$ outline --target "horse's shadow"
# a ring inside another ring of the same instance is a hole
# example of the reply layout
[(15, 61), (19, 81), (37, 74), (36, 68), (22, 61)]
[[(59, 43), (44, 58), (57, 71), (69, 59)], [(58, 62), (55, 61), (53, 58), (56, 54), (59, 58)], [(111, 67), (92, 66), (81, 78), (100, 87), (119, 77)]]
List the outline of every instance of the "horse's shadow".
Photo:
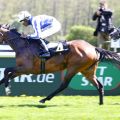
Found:
[(120, 105), (120, 103), (110, 103), (112, 104), (107, 104), (110, 105)]
[(15, 106), (22, 107), (29, 107), (42, 108), (53, 107), (57, 107), (57, 105), (43, 105), (39, 104), (41, 105), (28, 104), (20, 104), (22, 105), (17, 105)]
[(68, 104), (60, 105), (49, 105), (37, 104), (38, 105), (30, 104), (22, 104), (18, 105), (0, 105), (0, 108), (9, 107), (29, 107), (42, 108), (47, 108), (52, 107), (65, 106), (70, 106)]

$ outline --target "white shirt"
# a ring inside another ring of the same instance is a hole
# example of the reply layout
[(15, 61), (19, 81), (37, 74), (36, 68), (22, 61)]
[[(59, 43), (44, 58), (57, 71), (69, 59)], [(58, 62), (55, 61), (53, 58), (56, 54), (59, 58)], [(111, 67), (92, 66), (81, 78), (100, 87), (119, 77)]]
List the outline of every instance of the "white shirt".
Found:
[(30, 21), (31, 21), (31, 25), (32, 25), (35, 32), (33, 34), (29, 35), (29, 37), (34, 39), (38, 39), (42, 38), (42, 33), (46, 31), (47, 31), (47, 30), (52, 28), (54, 24), (53, 24), (55, 20), (56, 22), (56, 19), (54, 17), (46, 15), (40, 15), (38, 16), (32, 17)]

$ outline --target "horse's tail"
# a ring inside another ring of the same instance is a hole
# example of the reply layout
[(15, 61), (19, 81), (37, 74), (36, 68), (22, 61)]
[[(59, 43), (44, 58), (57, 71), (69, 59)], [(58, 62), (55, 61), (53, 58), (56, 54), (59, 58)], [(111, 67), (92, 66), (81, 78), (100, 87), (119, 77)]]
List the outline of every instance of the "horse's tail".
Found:
[(99, 54), (100, 53), (99, 61), (104, 62), (110, 62), (115, 64), (118, 69), (120, 69), (120, 54), (119, 54), (115, 52), (110, 51), (100, 48), (96, 48), (96, 50)]
[[(118, 53), (117, 53), (110, 51), (99, 48), (96, 48), (96, 50), (99, 54), (100, 53), (99, 61), (103, 62), (101, 61), (106, 62), (110, 62), (114, 64), (119, 70), (120, 68), (120, 54)], [(117, 87), (116, 85), (115, 89), (114, 87), (112, 90), (116, 89), (120, 87), (120, 82)]]
[[(96, 48), (96, 50), (99, 54), (100, 53), (99, 61), (103, 62), (101, 61), (106, 62), (112, 62), (119, 70), (120, 68), (120, 54), (115, 52), (110, 51), (99, 48)], [(114, 90), (120, 87), (120, 82), (116, 87), (111, 90)]]

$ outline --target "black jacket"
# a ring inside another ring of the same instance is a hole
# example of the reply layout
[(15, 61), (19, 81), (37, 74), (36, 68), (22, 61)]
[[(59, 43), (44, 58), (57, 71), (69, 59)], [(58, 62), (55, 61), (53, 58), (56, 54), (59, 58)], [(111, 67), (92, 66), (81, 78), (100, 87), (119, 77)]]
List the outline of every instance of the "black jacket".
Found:
[(110, 30), (112, 26), (112, 21), (111, 23), (112, 19), (112, 14), (113, 14), (111, 10), (105, 10), (99, 9), (99, 10), (101, 13), (99, 17), (96, 13), (96, 11), (94, 14), (92, 18), (94, 21), (97, 20), (97, 24), (96, 29), (94, 33), (94, 36), (97, 36), (98, 35), (98, 31), (99, 32), (109, 33), (109, 29)]

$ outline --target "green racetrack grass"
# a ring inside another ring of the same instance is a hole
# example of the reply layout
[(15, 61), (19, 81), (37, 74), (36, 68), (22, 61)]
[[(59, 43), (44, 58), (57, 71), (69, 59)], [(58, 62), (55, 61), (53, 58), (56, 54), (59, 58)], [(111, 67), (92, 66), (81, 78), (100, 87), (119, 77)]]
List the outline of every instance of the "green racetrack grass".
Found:
[(101, 105), (101, 107), (98, 103), (98, 96), (57, 96), (50, 101), (48, 101), (44, 104), (40, 104), (38, 101), (44, 97), (37, 97), (29, 96), (31, 97), (24, 96), (20, 96), (22, 97), (0, 97), (0, 120), (120, 120), (120, 96), (105, 96), (104, 101), (104, 105)]

